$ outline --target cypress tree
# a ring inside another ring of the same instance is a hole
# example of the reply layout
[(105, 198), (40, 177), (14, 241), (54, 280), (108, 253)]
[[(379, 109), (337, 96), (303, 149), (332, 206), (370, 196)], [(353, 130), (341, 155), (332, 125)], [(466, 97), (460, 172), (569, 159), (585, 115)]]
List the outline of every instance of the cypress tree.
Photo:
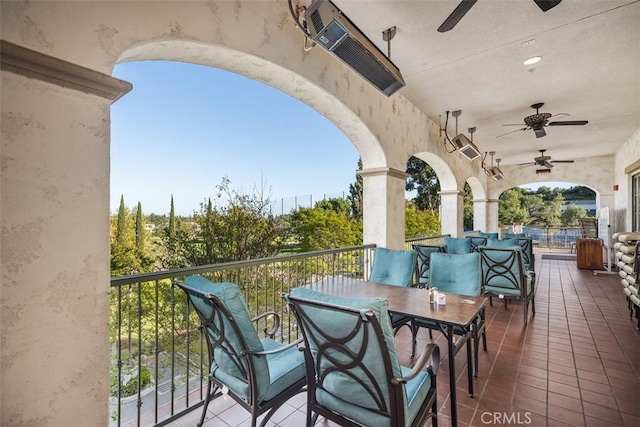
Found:
[(116, 237), (116, 242), (121, 245), (126, 245), (126, 237), (127, 215), (127, 210), (125, 204), (123, 195), (121, 195), (120, 205), (119, 208), (117, 220)]
[[(349, 185), (349, 196), (347, 197), (350, 205), (351, 211), (351, 216), (356, 219), (362, 219), (363, 209), (363, 181), (362, 177), (358, 174), (356, 174), (356, 179), (355, 183)], [(358, 164), (358, 171), (362, 170), (362, 161), (359, 157)]]
[(142, 213), (141, 202), (138, 202), (136, 216), (135, 224), (136, 244), (136, 248), (140, 254), (144, 249), (144, 222)]
[(173, 194), (171, 197), (170, 211), (169, 220), (169, 226), (168, 235), (170, 240), (172, 241), (175, 239), (176, 235), (176, 224), (174, 207), (174, 203)]

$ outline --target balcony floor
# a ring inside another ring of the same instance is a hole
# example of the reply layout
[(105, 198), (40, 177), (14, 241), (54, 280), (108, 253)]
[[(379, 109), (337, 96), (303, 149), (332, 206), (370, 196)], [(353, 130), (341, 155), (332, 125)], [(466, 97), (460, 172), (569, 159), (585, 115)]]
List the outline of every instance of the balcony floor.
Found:
[[(537, 270), (536, 313), (527, 327), (523, 326), (522, 304), (510, 303), (507, 310), (497, 301), (486, 311), (488, 352), (480, 351), (479, 376), (474, 382), (475, 397), (467, 396), (466, 355), (463, 349), (456, 357), (459, 426), (472, 426), (525, 424), (532, 426), (640, 426), (640, 333), (636, 328), (636, 320), (630, 320), (618, 274), (595, 274), (590, 270), (578, 269), (574, 260), (548, 259), (538, 252), (536, 256)], [(209, 405), (205, 427), (250, 425), (247, 412), (226, 396), (215, 400)], [(438, 398), (441, 405), (437, 424), (442, 427), (450, 425), (448, 366), (446, 359), (446, 342), (440, 334), (434, 332), (434, 338), (440, 346), (443, 361), (438, 374)], [(268, 426), (299, 427), (305, 423), (305, 396), (301, 394), (290, 400), (271, 419)], [(401, 363), (409, 364), (410, 335), (406, 327), (396, 337)], [(171, 426), (195, 426), (201, 414), (199, 409), (173, 422)], [(428, 331), (420, 330), (418, 348), (429, 342)]]

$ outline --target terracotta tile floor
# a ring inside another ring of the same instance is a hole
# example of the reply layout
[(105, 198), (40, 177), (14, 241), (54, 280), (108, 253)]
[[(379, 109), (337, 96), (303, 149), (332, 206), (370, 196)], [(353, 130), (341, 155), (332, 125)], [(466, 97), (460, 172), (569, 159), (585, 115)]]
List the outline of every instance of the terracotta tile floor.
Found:
[[(591, 270), (578, 270), (575, 261), (545, 259), (539, 252), (536, 256), (537, 270), (536, 313), (527, 327), (523, 326), (522, 305), (510, 303), (507, 310), (496, 301), (486, 311), (488, 352), (480, 351), (479, 376), (474, 381), (475, 397), (467, 396), (466, 355), (462, 350), (456, 357), (459, 426), (513, 425), (548, 426), (640, 426), (640, 333), (628, 315), (618, 275), (594, 274)], [(206, 427), (249, 425), (247, 413), (226, 396), (209, 404)], [(440, 404), (438, 426), (450, 426), (448, 367), (446, 360), (446, 343), (441, 335), (434, 333), (434, 338), (440, 345), (443, 362), (438, 373), (438, 397)], [(268, 426), (303, 427), (305, 419), (305, 396), (299, 395), (291, 400), (275, 414)], [(402, 363), (409, 364), (410, 338), (406, 327), (396, 338)], [(176, 426), (195, 426), (201, 411), (197, 410), (170, 425)], [(419, 347), (429, 340), (427, 330), (422, 330), (419, 335)]]

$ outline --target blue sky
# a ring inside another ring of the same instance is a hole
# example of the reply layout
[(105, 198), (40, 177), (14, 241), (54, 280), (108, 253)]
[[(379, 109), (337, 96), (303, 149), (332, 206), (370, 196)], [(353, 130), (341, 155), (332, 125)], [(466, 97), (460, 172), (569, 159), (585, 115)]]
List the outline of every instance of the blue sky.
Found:
[(177, 215), (190, 215), (204, 199), (216, 196), (216, 187), (226, 175), (231, 182), (231, 188), (248, 192), (263, 181), (270, 190), (272, 199), (289, 198), (312, 195), (315, 202), (325, 195), (334, 196), (348, 192), (349, 185), (355, 181), (358, 153), (353, 145), (336, 126), (319, 113), (294, 98), (262, 83), (215, 68), (167, 61), (146, 61), (116, 65), (113, 76), (133, 84), (133, 90), (113, 104), (111, 122), (111, 212), (117, 212), (121, 194), (129, 208), (135, 207), (141, 201), (143, 213), (168, 214), (172, 193)]
[[(348, 194), (349, 185), (355, 181), (358, 157), (355, 147), (335, 125), (305, 104), (265, 84), (215, 68), (169, 61), (146, 61), (118, 64), (113, 75), (133, 84), (133, 90), (112, 106), (111, 135), (111, 212), (116, 213), (122, 194), (129, 209), (141, 202), (143, 213), (168, 214), (172, 194), (177, 215), (191, 215), (205, 198), (214, 198), (224, 176), (230, 179), (232, 189), (247, 193), (264, 181), (273, 200), (285, 199), (278, 205), (286, 211), (294, 207), (296, 196), (300, 205), (308, 205), (323, 198)], [(542, 185), (567, 188), (569, 184), (549, 182), (530, 184), (524, 187), (535, 189)]]

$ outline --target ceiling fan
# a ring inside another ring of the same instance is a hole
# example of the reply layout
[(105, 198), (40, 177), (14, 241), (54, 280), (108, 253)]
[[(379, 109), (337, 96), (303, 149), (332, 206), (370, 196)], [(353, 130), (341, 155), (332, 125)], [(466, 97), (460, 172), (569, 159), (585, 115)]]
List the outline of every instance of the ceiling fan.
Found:
[[(460, 21), (476, 2), (478, 0), (462, 0), (453, 12), (452, 12), (438, 29), (438, 32), (446, 32), (454, 28), (456, 24)], [(533, 0), (544, 13), (557, 5), (563, 0)]]
[(496, 136), (498, 138), (514, 132), (520, 131), (533, 130), (537, 138), (544, 137), (546, 134), (545, 127), (552, 126), (564, 126), (585, 125), (589, 122), (587, 120), (565, 121), (553, 121), (549, 122), (549, 118), (560, 116), (569, 116), (565, 113), (557, 113), (553, 115), (549, 113), (539, 113), (539, 110), (545, 103), (537, 103), (530, 106), (537, 112), (524, 118), (524, 124), (506, 124), (502, 126), (525, 126), (523, 128), (500, 135)]
[(547, 149), (540, 149), (539, 152), (541, 153), (540, 156), (534, 158), (534, 162), (523, 163), (517, 164), (520, 166), (530, 166), (535, 165), (549, 169), (553, 167), (553, 163), (573, 163), (575, 160), (558, 160), (552, 161), (550, 156), (544, 154)]

